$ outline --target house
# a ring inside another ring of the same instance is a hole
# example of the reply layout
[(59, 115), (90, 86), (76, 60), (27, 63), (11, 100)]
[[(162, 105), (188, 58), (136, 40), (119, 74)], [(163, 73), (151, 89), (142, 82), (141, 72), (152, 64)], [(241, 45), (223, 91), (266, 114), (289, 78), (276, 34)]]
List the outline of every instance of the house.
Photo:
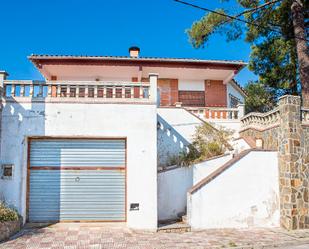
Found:
[[(158, 147), (157, 138), (158, 129), (157, 116), (160, 107), (201, 113), (206, 120), (210, 118), (225, 120), (229, 119), (228, 112), (238, 112), (237, 105), (244, 102), (245, 92), (232, 78), (247, 64), (240, 61), (230, 61), (140, 57), (138, 47), (131, 47), (129, 57), (109, 56), (72, 56), (50, 55), (30, 55), (29, 59), (44, 77), (45, 81), (8, 79), (6, 72), (0, 71), (0, 81), (2, 92), (1, 127), (1, 149), (2, 177), (0, 181), (0, 195), (10, 204), (15, 206), (26, 221), (33, 222), (81, 221), (126, 222), (128, 227), (142, 229), (156, 229), (158, 217), (157, 186)], [(177, 130), (179, 126), (170, 119), (166, 124), (179, 135), (185, 137), (186, 130)], [(190, 116), (199, 120), (195, 115)]]

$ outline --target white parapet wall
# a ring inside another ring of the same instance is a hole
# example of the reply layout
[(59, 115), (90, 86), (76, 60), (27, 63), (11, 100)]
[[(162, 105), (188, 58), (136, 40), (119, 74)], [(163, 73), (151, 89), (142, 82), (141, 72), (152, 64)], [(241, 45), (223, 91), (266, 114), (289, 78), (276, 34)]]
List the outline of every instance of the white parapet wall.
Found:
[(196, 127), (202, 125), (204, 122), (186, 110), (182, 108), (157, 108), (158, 118), (158, 135), (157, 139), (158, 145), (158, 165), (161, 166), (171, 165), (172, 158), (178, 156), (183, 151), (187, 151), (186, 147), (192, 142), (194, 135), (196, 131)]
[(226, 155), (219, 156), (200, 163), (193, 165), (193, 185), (197, 184), (200, 181), (212, 173), (228, 161), (234, 156), (231, 154), (224, 154)]
[(187, 200), (187, 193), (190, 188), (196, 183), (213, 172), (233, 157), (228, 153), (227, 155), (219, 156), (189, 167), (171, 167), (167, 170), (163, 170), (158, 173), (158, 216), (159, 220), (167, 220), (174, 219), (178, 218), (178, 214), (186, 212)]
[(188, 195), (188, 219), (189, 223), (193, 229), (226, 228), (274, 227), (279, 227), (279, 190), (278, 165), (277, 152), (252, 151), (204, 185), (199, 188), (194, 192)]
[(193, 174), (192, 167), (178, 167), (173, 169), (163, 171), (158, 173), (158, 217), (159, 221), (176, 219), (178, 218), (178, 214), (186, 212), (187, 198), (187, 191), (192, 187), (193, 183)]
[[(155, 104), (107, 104), (61, 103), (25, 103), (9, 102), (4, 104), (2, 115), (1, 163), (14, 164), (13, 180), (0, 180), (0, 195), (5, 198), (7, 202), (16, 208), (25, 219), (26, 213), (27, 166), (27, 138), (34, 136), (89, 138), (123, 137), (127, 138), (127, 174), (126, 178), (127, 190), (127, 227), (139, 229), (157, 229), (157, 135), (156, 108)], [(130, 203), (139, 203), (139, 210), (130, 211)]]

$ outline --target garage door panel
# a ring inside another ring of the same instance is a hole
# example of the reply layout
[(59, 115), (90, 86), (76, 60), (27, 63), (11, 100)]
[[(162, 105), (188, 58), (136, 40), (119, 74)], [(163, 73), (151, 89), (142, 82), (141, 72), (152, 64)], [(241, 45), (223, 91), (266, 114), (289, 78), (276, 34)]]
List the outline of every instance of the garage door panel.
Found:
[[(31, 142), (30, 158), (29, 221), (76, 221), (80, 220), (113, 221), (125, 221), (125, 144), (123, 140), (108, 142), (105, 145), (105, 140), (98, 141), (89, 140), (68, 142), (68, 145), (63, 141), (44, 141), (41, 147), (40, 141)], [(71, 154), (72, 150), (67, 153), (59, 153), (49, 152), (55, 149), (62, 151), (72, 147), (82, 150), (81, 157), (79, 161), (80, 154), (76, 153), (74, 158)], [(111, 146), (112, 153), (108, 154), (107, 159), (100, 155), (100, 151), (94, 152), (93, 148), (108, 150), (107, 144)], [(48, 147), (48, 142), (52, 142), (52, 146)], [(90, 146), (92, 150), (87, 149), (86, 144)], [(81, 169), (76, 169), (76, 166), (81, 166)], [(110, 155), (115, 154), (114, 160)], [(121, 170), (117, 165), (122, 164)], [(87, 161), (87, 156), (92, 158)], [(115, 170), (112, 166), (115, 165)]]
[(30, 161), (31, 167), (50, 166), (56, 166), (60, 167), (71, 166), (75, 167), (100, 166), (117, 167), (125, 165), (125, 141), (123, 140), (73, 140), (69, 141), (67, 140), (55, 140), (34, 141), (31, 143), (30, 152), (31, 156)]

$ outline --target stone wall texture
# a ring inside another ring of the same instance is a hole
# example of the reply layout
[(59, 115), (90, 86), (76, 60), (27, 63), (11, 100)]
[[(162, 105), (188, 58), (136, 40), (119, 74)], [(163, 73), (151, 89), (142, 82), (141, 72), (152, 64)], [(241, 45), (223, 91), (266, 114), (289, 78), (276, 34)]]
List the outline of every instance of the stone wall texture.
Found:
[(254, 139), (261, 138), (263, 142), (264, 149), (278, 150), (280, 201), (280, 222), (281, 226), (287, 229), (300, 229), (309, 228), (309, 125), (302, 122), (302, 117), (301, 100), (299, 96), (284, 96), (279, 99), (279, 125), (260, 130), (252, 128), (249, 128), (240, 132), (241, 136), (246, 136)]
[(11, 236), (18, 232), (21, 228), (21, 221), (19, 220), (15, 221), (0, 222), (0, 242), (7, 239)]
[(277, 150), (278, 148), (278, 138), (279, 126), (275, 126), (264, 130), (258, 130), (253, 128), (249, 128), (240, 132), (240, 136), (243, 137), (251, 137), (257, 139), (262, 139), (263, 141), (263, 149), (270, 150)]

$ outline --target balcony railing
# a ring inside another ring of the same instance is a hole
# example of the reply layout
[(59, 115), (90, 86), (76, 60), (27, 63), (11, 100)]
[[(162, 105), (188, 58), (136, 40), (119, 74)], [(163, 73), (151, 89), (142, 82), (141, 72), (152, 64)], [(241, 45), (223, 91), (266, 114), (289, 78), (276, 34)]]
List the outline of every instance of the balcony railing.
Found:
[(195, 115), (203, 119), (210, 120), (210, 119), (215, 120), (223, 120), (221, 121), (228, 120), (239, 120), (241, 115), (240, 112), (239, 108), (225, 108), (205, 107), (186, 107), (186, 109)]
[(242, 126), (242, 130), (250, 128), (259, 129), (265, 129), (279, 125), (280, 119), (280, 115), (279, 108), (276, 108), (266, 113), (261, 113), (253, 112), (248, 114), (241, 119)]
[(12, 81), (6, 80), (4, 82), (2, 96), (8, 101), (13, 100), (17, 98), (26, 100), (27, 99), (33, 101), (34, 100), (40, 101), (53, 100), (76, 101), (91, 100), (96, 102), (99, 101), (110, 101), (114, 102), (123, 101), (127, 102), (130, 101), (136, 101), (141, 102), (150, 100), (150, 84), (147, 82), (120, 82), (86, 81), (77, 81), (63, 82), (48, 81), (44, 82), (38, 81)]

